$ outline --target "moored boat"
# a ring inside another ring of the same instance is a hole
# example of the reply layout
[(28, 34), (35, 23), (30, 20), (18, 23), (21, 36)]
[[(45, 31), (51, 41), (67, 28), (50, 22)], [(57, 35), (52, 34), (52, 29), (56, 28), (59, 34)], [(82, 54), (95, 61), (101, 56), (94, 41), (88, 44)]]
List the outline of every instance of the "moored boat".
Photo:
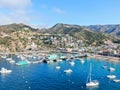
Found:
[(20, 61), (17, 63), (15, 64), (18, 65), (25, 65), (30, 64), (30, 62), (26, 60), (27, 61)]
[(120, 82), (120, 79), (115, 79), (112, 81), (116, 82)]
[(73, 62), (70, 62), (70, 65), (73, 66), (75, 65), (75, 62), (71, 61)]
[(92, 64), (90, 64), (90, 72), (88, 77), (87, 80), (86, 86), (89, 87), (95, 87), (99, 85), (99, 82), (96, 80), (92, 80), (91, 76), (92, 70)]
[(111, 67), (109, 69), (111, 72), (116, 70), (114, 69), (116, 68)]
[(14, 64), (16, 62), (14, 60), (10, 60), (9, 63)]
[(71, 69), (67, 69), (63, 71), (66, 73), (72, 73), (72, 70)]
[(101, 67), (105, 68), (103, 69), (107, 69), (107, 66), (105, 65)]
[(60, 66), (56, 66), (56, 69), (60, 69), (61, 67)]
[(3, 67), (2, 69), (1, 67), (0, 73), (4, 74), (11, 73), (13, 71), (11, 70), (7, 70), (7, 69)]
[(112, 79), (116, 78), (116, 76), (114, 75), (107, 75), (107, 78)]

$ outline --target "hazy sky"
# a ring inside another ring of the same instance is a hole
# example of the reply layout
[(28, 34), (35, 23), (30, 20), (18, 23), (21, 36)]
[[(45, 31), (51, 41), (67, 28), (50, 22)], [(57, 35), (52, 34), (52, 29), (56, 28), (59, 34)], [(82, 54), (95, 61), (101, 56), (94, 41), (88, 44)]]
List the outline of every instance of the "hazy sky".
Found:
[(57, 23), (62, 23), (73, 24), (84, 25), (103, 24), (120, 24), (120, 0), (0, 0), (0, 22), (1, 26), (3, 24), (18, 23), (22, 23), (34, 25), (49, 26), (51, 26)]

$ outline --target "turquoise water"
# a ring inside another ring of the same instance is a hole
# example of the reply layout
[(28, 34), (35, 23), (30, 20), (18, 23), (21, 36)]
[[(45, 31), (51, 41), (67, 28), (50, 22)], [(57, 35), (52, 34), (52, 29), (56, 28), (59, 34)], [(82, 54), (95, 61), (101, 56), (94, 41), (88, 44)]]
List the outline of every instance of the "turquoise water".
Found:
[[(69, 65), (69, 61), (65, 61), (59, 62), (61, 63), (56, 62), (52, 64), (43, 64), (45, 63), (34, 64), (19, 66), (9, 64), (8, 62), (4, 60), (0, 60), (0, 68), (5, 67), (5, 68), (13, 70), (14, 71), (10, 74), (0, 74), (0, 90), (120, 90), (120, 82), (118, 83), (116, 83), (106, 77), (110, 73), (109, 70), (105, 69), (102, 68), (103, 65), (107, 65), (109, 67), (111, 66), (116, 68), (116, 70), (110, 74), (114, 74), (120, 79), (120, 63), (110, 62), (105, 61), (103, 60), (99, 60), (93, 59), (87, 58), (89, 59), (85, 59), (85, 63), (83, 65), (79, 60), (75, 60), (75, 66), (71, 66)], [(98, 80), (100, 84), (99, 87), (92, 88), (88, 88), (85, 86), (89, 70), (89, 64), (92, 63), (92, 79), (96, 79)], [(67, 74), (63, 72), (63, 71), (68, 68), (70, 68), (74, 71), (70, 74)], [(60, 70), (56, 70), (56, 68), (54, 68), (58, 65), (62, 66)], [(15, 59), (17, 59), (16, 57)]]

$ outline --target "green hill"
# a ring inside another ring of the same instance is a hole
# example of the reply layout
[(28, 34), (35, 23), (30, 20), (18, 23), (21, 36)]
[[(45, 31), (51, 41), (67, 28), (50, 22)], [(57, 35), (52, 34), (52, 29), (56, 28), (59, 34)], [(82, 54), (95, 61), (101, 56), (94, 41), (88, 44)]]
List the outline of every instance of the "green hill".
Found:
[(101, 44), (106, 40), (111, 40), (112, 41), (119, 40), (119, 38), (115, 36), (109, 35), (111, 34), (107, 34), (100, 32), (95, 31), (88, 29), (88, 28), (77, 25), (72, 25), (59, 23), (54, 26), (50, 28), (49, 28), (48, 32), (50, 33), (59, 34), (68, 34), (78, 39), (78, 40), (82, 40), (87, 42), (89, 44), (98, 43), (96, 44)]
[(0, 26), (0, 32), (10, 33), (13, 32), (23, 30), (28, 29), (32, 31), (37, 31), (37, 29), (31, 28), (33, 27), (20, 23), (22, 24), (18, 24), (14, 23), (15, 24), (4, 25)]

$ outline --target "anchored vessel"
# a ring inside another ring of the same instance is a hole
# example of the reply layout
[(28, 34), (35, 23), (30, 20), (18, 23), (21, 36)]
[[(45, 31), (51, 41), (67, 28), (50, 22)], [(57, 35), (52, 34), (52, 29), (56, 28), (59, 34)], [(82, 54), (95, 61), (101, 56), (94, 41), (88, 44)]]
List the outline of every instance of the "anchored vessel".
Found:
[(1, 67), (0, 73), (4, 74), (9, 73), (13, 72), (11, 71), (13, 70), (8, 70), (3, 67), (2, 69)]
[(100, 85), (98, 84), (100, 83), (96, 80), (92, 80), (91, 76), (92, 70), (92, 64), (90, 62), (90, 70), (87, 80), (86, 86), (90, 86), (91, 87)]

